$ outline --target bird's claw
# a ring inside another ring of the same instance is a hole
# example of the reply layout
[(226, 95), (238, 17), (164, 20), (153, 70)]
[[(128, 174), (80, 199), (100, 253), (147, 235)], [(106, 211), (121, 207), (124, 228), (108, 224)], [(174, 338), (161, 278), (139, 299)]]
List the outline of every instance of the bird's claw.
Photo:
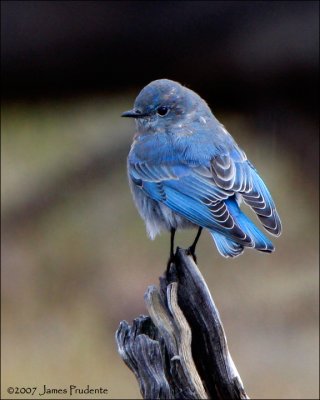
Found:
[(175, 264), (175, 255), (171, 255), (167, 263), (167, 272), (171, 271), (170, 270), (171, 264)]
[(191, 246), (187, 249), (187, 252), (186, 250), (187, 255), (192, 256), (193, 259), (196, 264), (197, 262), (197, 257), (195, 253), (195, 249)]

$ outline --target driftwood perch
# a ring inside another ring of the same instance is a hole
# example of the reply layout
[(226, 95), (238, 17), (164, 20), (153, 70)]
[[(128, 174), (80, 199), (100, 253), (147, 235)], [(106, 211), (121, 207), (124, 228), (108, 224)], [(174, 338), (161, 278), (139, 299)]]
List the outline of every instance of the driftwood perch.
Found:
[(238, 372), (233, 362), (228, 349), (226, 338), (219, 314), (204, 280), (197, 266), (185, 250), (177, 248), (175, 261), (160, 279), (160, 289), (154, 286), (149, 287), (145, 295), (145, 302), (150, 316), (141, 316), (135, 319), (131, 327), (126, 321), (122, 321), (116, 333), (116, 339), (120, 356), (135, 375), (139, 383), (143, 399), (248, 399)]

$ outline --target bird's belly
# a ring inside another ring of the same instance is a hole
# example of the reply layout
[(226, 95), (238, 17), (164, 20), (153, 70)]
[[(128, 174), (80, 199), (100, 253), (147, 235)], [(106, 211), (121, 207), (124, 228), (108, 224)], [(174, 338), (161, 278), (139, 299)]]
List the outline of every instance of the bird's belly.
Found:
[(173, 211), (164, 204), (156, 201), (147, 196), (143, 191), (132, 182), (130, 182), (130, 185), (134, 201), (140, 215), (145, 222), (147, 231), (151, 239), (152, 239), (163, 230), (181, 229), (191, 228), (195, 226), (190, 221)]

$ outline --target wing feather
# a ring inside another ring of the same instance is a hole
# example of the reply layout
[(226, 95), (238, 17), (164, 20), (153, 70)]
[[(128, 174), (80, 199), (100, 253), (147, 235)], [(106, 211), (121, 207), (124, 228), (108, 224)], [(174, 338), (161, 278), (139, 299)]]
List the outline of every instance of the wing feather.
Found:
[(266, 186), (252, 165), (238, 148), (234, 148), (233, 151), (226, 151), (212, 157), (210, 164), (206, 165), (188, 162), (173, 164), (160, 164), (155, 165), (145, 161), (130, 162), (130, 175), (134, 183), (150, 197), (165, 204), (173, 210), (196, 224), (222, 232), (232, 239), (245, 242), (246, 246), (250, 245), (250, 238), (238, 224), (229, 208), (227, 200), (236, 202), (237, 196), (241, 195), (245, 203), (251, 207), (257, 215), (264, 227), (272, 234), (279, 235), (281, 231), (281, 223), (272, 198)]
[(141, 189), (149, 196), (155, 200), (160, 201), (179, 214), (185, 217), (195, 224), (219, 231), (231, 238), (242, 242), (247, 246), (251, 246), (251, 240), (237, 224), (224, 201), (234, 194), (230, 191), (217, 187), (214, 181), (210, 176), (208, 168), (175, 168), (170, 166), (164, 167), (152, 166), (148, 165), (144, 162), (142, 166), (138, 163), (130, 164), (130, 175), (136, 180), (142, 180)]
[[(211, 163), (212, 169), (212, 175), (216, 185), (226, 190), (241, 194), (245, 203), (251, 207), (256, 214), (263, 225), (271, 234), (278, 235), (281, 233), (281, 222), (271, 195), (266, 186), (251, 163), (245, 158), (235, 161), (234, 161), (230, 155), (218, 155), (212, 159)], [(225, 174), (221, 173), (226, 170)]]

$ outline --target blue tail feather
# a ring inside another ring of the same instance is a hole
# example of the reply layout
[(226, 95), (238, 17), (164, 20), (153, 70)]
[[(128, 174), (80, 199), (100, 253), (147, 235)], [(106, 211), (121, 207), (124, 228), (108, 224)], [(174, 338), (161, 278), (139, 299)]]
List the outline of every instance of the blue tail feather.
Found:
[(236, 223), (245, 234), (251, 239), (251, 243), (245, 243), (239, 239), (239, 243), (236, 239), (231, 239), (222, 234), (215, 231), (211, 231), (211, 233), (219, 251), (223, 256), (228, 257), (235, 257), (239, 255), (243, 252), (244, 247), (250, 247), (260, 251), (267, 252), (274, 252), (274, 247), (272, 243), (254, 224), (240, 209), (238, 205), (234, 199), (228, 199), (226, 203), (231, 214)]
[(245, 233), (251, 237), (253, 244), (253, 248), (254, 248), (261, 251), (268, 252), (272, 252), (275, 250), (274, 246), (270, 240), (261, 232), (247, 216), (241, 212), (237, 220), (237, 222), (241, 228)]
[(223, 235), (217, 232), (212, 231), (210, 232), (214, 240), (218, 250), (221, 255), (225, 257), (232, 257), (230, 258), (236, 257), (242, 253), (244, 249), (243, 245), (237, 243)]

